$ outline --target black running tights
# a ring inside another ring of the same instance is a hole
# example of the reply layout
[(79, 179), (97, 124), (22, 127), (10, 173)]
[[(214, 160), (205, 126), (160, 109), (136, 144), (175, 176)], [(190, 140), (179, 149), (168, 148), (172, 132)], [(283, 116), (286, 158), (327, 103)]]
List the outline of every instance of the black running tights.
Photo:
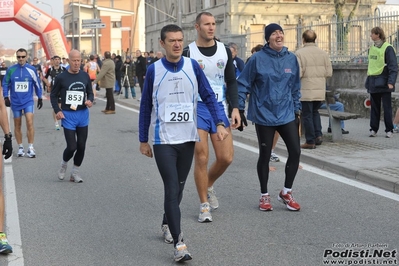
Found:
[(259, 150), (259, 156), (257, 164), (257, 171), (261, 189), (261, 193), (268, 193), (268, 187), (267, 187), (269, 176), (269, 161), (270, 161), (272, 145), (275, 132), (276, 130), (278, 132), (285, 143), (288, 151), (288, 157), (285, 168), (285, 182), (284, 187), (288, 188), (292, 188), (295, 177), (298, 170), (301, 150), (300, 149), (300, 140), (298, 130), (298, 124), (295, 120), (287, 124), (278, 126), (263, 126), (256, 124), (255, 125), (258, 140)]
[(187, 143), (171, 145), (167, 144), (155, 145), (153, 147), (156, 163), (164, 184), (164, 209), (163, 224), (168, 224), (171, 233), (174, 241), (174, 245), (177, 244), (179, 235), (181, 232), (181, 214), (179, 205), (183, 196), (183, 191), (187, 177), (191, 167), (194, 153), (195, 142), (187, 142)]
[(77, 127), (76, 130), (72, 130), (64, 128), (64, 134), (67, 145), (67, 146), (63, 153), (63, 159), (66, 163), (67, 162), (74, 156), (74, 165), (79, 166), (81, 165), (84, 157), (86, 142), (88, 134), (88, 126), (84, 127)]

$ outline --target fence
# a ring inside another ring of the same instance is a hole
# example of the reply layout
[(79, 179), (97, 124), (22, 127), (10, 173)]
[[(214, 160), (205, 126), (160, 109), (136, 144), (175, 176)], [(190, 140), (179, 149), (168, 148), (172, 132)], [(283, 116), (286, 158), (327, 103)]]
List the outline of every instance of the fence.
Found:
[[(330, 55), (331, 61), (335, 64), (352, 64), (367, 63), (367, 56), (368, 50), (372, 42), (370, 37), (371, 29), (377, 26), (381, 27), (384, 31), (388, 42), (394, 47), (397, 52), (399, 47), (399, 14), (394, 12), (381, 14), (380, 9), (376, 9), (374, 16), (363, 18), (354, 18), (349, 21), (346, 19), (339, 21), (335, 15), (331, 20), (320, 22), (306, 23), (299, 19), (297, 26), (283, 26), (284, 30), (284, 43), (292, 52), (302, 46), (302, 34), (305, 30), (310, 29), (314, 30), (317, 35), (317, 46), (324, 50)], [(234, 41), (241, 46), (245, 54), (241, 53), (241, 57), (247, 57), (250, 49), (260, 43), (252, 43), (247, 41), (251, 39), (251, 36), (245, 35), (237, 35)], [(230, 41), (235, 37), (231, 36), (222, 39), (222, 41)], [(254, 32), (250, 34), (263, 34), (263, 32)]]

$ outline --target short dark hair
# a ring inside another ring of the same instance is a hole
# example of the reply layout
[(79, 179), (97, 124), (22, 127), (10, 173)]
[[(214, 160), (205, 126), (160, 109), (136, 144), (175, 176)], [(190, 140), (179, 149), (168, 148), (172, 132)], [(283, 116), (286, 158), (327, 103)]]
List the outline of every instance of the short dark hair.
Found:
[(104, 52), (104, 58), (108, 59), (111, 58), (111, 53), (109, 51), (105, 51), (107, 52)]
[(90, 55), (89, 58), (90, 60), (94, 60), (95, 56), (94, 58), (94, 55)]
[(183, 32), (182, 28), (177, 25), (173, 24), (169, 24), (169, 25), (164, 26), (161, 30), (160, 36), (162, 41), (165, 41), (166, 37), (166, 33), (171, 32), (180, 32), (184, 33)]
[(27, 50), (23, 48), (19, 48), (16, 52), (16, 53), (21, 52), (25, 52), (27, 55)]

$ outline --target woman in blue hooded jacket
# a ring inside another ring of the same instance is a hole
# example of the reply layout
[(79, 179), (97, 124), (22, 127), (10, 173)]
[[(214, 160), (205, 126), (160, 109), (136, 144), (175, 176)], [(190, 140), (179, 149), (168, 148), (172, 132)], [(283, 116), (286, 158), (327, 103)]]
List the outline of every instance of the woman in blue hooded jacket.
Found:
[(299, 126), (299, 117), (301, 110), (300, 95), (300, 81), (299, 66), (295, 55), (284, 46), (284, 32), (280, 25), (272, 23), (265, 27), (265, 38), (267, 42), (260, 52), (254, 53), (237, 79), (239, 96), (239, 108), (243, 113), (247, 96), (249, 93), (248, 117), (255, 125), (259, 146), (259, 156), (257, 166), (258, 177), (260, 182), (261, 192), (259, 207), (261, 211), (272, 211), (272, 207), (268, 191), (269, 163), (274, 135), (276, 131), (280, 134), (287, 147), (288, 155), (285, 171), (285, 184), (278, 196), (278, 200), (285, 204), (289, 210), (298, 211), (301, 207), (294, 199), (292, 195), (292, 186), (298, 169), (300, 156), (300, 140), (298, 132)]

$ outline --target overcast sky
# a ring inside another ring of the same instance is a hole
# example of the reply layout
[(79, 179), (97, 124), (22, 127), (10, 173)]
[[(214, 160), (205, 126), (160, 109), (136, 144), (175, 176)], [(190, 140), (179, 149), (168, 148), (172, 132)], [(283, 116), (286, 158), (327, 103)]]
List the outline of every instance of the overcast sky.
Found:
[[(38, 37), (14, 22), (13, 20), (9, 22), (1, 22), (0, 29), (0, 43), (4, 45), (5, 48), (9, 48), (14, 49), (23, 48), (27, 49), (29, 43), (33, 41), (38, 39)], [(46, 4), (36, 4), (37, 0), (28, 0), (28, 2), (35, 6), (42, 11), (50, 15), (51, 15), (51, 11), (53, 12), (53, 17), (59, 21), (63, 26), (63, 20), (60, 19), (63, 15), (63, 0), (41, 0), (41, 2), (46, 3)], [(52, 6), (52, 11), (49, 5), (45, 5), (48, 4)]]
[[(12, 21), (8, 22), (1, 22), (0, 31), (0, 43), (3, 44), (7, 48), (15, 49), (22, 48), (27, 48), (29, 43), (37, 39), (38, 37)], [(60, 19), (63, 15), (63, 0), (42, 0), (42, 2), (51, 5), (52, 9), (50, 6), (43, 4), (38, 4), (36, 0), (27, 0), (39, 9), (48, 14), (51, 15), (51, 10), (53, 13), (53, 18), (58, 19), (62, 26), (64, 22)], [(399, 4), (399, 0), (387, 0), (387, 4)]]

